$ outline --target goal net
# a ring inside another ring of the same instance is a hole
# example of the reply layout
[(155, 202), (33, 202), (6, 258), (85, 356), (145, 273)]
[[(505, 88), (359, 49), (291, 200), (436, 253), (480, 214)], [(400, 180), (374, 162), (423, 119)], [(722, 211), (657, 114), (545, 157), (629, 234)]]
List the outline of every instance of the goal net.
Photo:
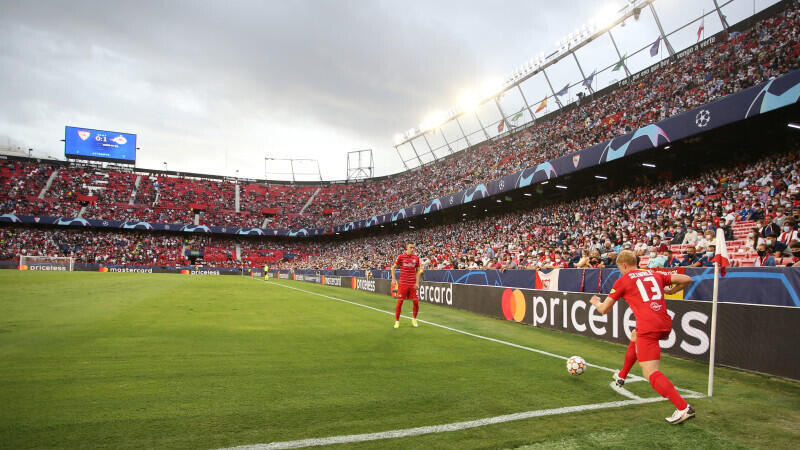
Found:
[(74, 259), (71, 257), (39, 256), (20, 255), (19, 266), (20, 270), (58, 271), (73, 271), (74, 265)]

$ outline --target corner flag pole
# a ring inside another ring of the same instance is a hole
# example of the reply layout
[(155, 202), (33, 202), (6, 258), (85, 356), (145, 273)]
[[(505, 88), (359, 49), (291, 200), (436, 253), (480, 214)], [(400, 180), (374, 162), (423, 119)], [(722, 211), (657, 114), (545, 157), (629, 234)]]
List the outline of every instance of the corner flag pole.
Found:
[(708, 396), (713, 397), (714, 370), (715, 358), (716, 330), (717, 305), (718, 301), (719, 269), (719, 263), (715, 262), (712, 304), (711, 323), (710, 353), (709, 360), (708, 391)]
[(726, 268), (729, 264), (728, 254), (723, 229), (718, 227), (716, 234), (715, 254), (713, 258), (714, 266), (714, 276), (712, 306), (711, 323), (711, 334), (709, 364), (708, 395), (710, 398), (713, 394), (714, 371), (715, 357), (716, 335), (717, 306), (718, 304), (719, 282), (720, 275), (724, 277), (726, 273)]

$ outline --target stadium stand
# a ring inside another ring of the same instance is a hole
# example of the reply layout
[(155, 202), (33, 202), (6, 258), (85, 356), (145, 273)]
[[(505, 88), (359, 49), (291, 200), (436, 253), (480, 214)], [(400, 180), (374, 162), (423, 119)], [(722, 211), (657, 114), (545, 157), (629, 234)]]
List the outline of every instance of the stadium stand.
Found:
[[(0, 213), (208, 225), (275, 228), (320, 228), (372, 216), (430, 200), (587, 147), (746, 88), (780, 74), (800, 68), (800, 7), (792, 3), (786, 10), (640, 79), (636, 84), (589, 97), (580, 104), (564, 108), (511, 135), (479, 145), (399, 175), (348, 183), (237, 183), (224, 180), (64, 162), (0, 160)], [(773, 252), (777, 264), (792, 264), (797, 260), (788, 249), (797, 236), (800, 168), (795, 147), (785, 154), (745, 166), (716, 170), (700, 176), (650, 184), (521, 211), (402, 232), (338, 241), (261, 241), (244, 237), (192, 236), (134, 231), (124, 232), (0, 227), (1, 260), (14, 260), (20, 253), (71, 256), (84, 263), (181, 265), (190, 262), (184, 254), (187, 249), (203, 250), (201, 262), (222, 267), (258, 267), (268, 262), (283, 268), (356, 269), (389, 267), (393, 254), (408, 239), (417, 241), (431, 268), (505, 268), (590, 267), (613, 264), (614, 255), (628, 246), (640, 256), (642, 266), (662, 264), (669, 250), (675, 260), (682, 260), (690, 246), (702, 255), (716, 227), (725, 229), (734, 266), (760, 265), (756, 247), (780, 241), (785, 248)], [(235, 203), (237, 185), (240, 198), (239, 212)]]
[[(797, 260), (787, 248), (798, 234), (784, 231), (784, 225), (795, 231), (800, 220), (800, 163), (796, 149), (753, 164), (717, 170), (697, 177), (669, 180), (527, 210), (396, 233), (358, 238), (345, 241), (283, 242), (205, 235), (182, 236), (136, 232), (120, 233), (4, 228), (0, 235), (7, 260), (22, 252), (72, 257), (86, 263), (179, 265), (188, 263), (184, 251), (190, 248), (204, 251), (203, 262), (221, 267), (261, 267), (265, 262), (283, 268), (349, 269), (388, 268), (395, 251), (399, 251), (406, 240), (415, 240), (431, 268), (528, 268), (606, 266), (622, 249), (629, 248), (640, 256), (643, 267), (670, 251), (674, 260), (682, 260), (691, 245), (701, 256), (713, 238), (715, 228), (725, 228), (733, 266), (751, 266), (757, 264), (757, 245), (780, 239), (786, 241), (786, 250), (773, 252), (778, 264), (794, 264)], [(242, 261), (235, 259), (237, 245), (240, 249)], [(758, 240), (750, 236), (750, 231), (758, 233)], [(294, 259), (284, 260), (284, 255), (292, 255)]]
[[(45, 198), (37, 198), (55, 168), (44, 162), (38, 164), (3, 161), (0, 165), (3, 192), (0, 213), (76, 216), (83, 205), (76, 198), (100, 192), (81, 217), (90, 218), (176, 223), (195, 223), (192, 205), (201, 206), (199, 224), (209, 225), (278, 228), (321, 228), (384, 213), (442, 196), (587, 147), (746, 88), (780, 74), (800, 68), (800, 8), (793, 3), (784, 12), (760, 21), (749, 29), (683, 58), (663, 70), (653, 72), (632, 85), (589, 97), (580, 104), (557, 111), (523, 130), (492, 142), (487, 142), (411, 171), (392, 177), (347, 184), (242, 184), (240, 212), (235, 209), (235, 184), (228, 181), (188, 178), (158, 174), (130, 174), (108, 169), (102, 170), (67, 167), (58, 168), (57, 175)], [(138, 176), (140, 185), (134, 190), (133, 184)], [(398, 186), (398, 176), (404, 181)], [(135, 205), (128, 204), (132, 196)]]

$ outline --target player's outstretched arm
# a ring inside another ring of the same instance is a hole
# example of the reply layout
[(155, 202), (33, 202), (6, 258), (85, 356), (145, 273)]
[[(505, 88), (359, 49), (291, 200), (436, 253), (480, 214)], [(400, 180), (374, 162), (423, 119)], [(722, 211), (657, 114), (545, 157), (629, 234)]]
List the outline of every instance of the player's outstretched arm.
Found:
[(605, 300), (601, 302), (599, 297), (595, 295), (591, 297), (590, 302), (601, 314), (605, 314), (609, 312), (613, 306), (615, 301), (611, 296), (607, 296)]
[(686, 288), (692, 282), (692, 278), (689, 276), (680, 274), (676, 274), (671, 276), (672, 286), (664, 289), (664, 294), (671, 295), (676, 293)]

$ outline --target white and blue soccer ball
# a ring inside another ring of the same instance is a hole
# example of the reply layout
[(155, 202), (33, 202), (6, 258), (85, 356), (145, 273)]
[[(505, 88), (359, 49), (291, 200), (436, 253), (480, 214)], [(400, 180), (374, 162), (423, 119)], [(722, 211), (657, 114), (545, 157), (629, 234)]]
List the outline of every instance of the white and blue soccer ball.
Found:
[(572, 375), (580, 375), (585, 372), (586, 366), (586, 362), (582, 357), (578, 356), (572, 356), (567, 360), (566, 365), (567, 371)]

